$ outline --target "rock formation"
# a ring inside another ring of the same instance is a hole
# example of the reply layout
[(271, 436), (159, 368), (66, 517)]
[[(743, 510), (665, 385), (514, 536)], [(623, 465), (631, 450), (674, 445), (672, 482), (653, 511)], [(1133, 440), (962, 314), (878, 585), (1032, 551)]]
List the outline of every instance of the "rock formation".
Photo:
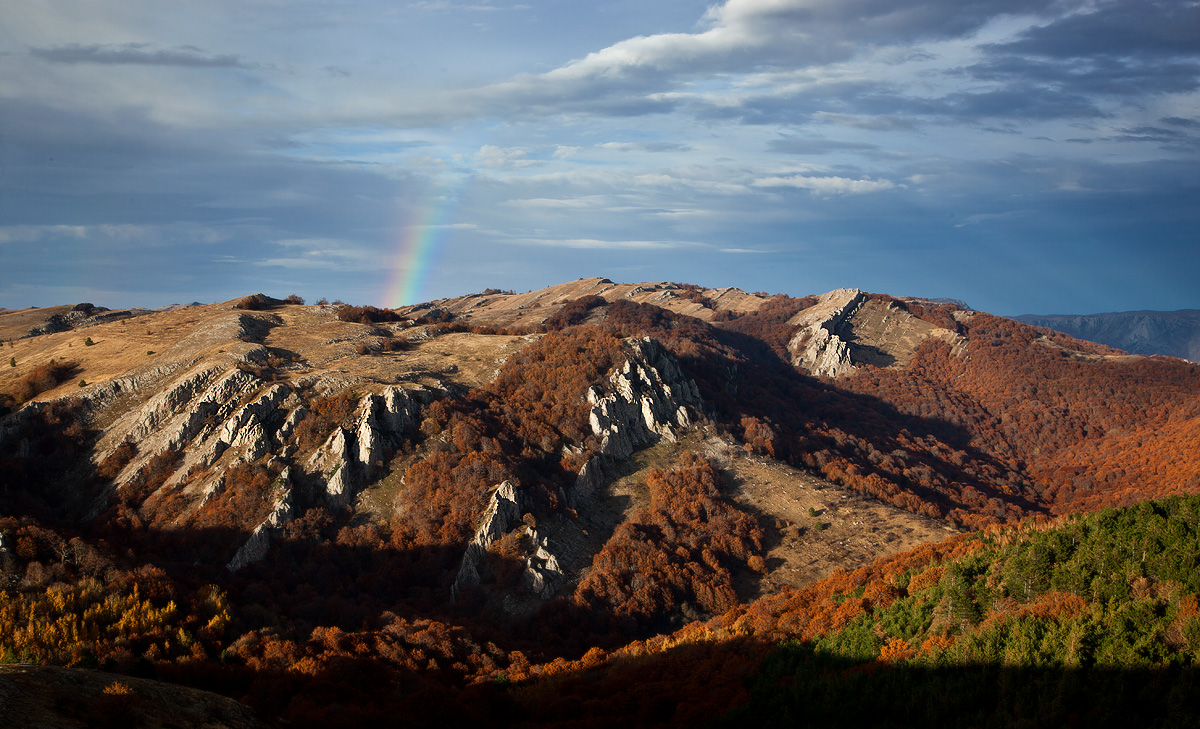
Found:
[(487, 509), (484, 512), (474, 536), (467, 546), (456, 578), (451, 588), (451, 600), (455, 602), (464, 587), (480, 584), (478, 568), (486, 557), (487, 548), (521, 522), (522, 510), (521, 498), (513, 483), (505, 480), (492, 492)]
[(232, 572), (264, 558), (272, 544), (282, 530), (283, 525), (292, 520), (294, 513), (293, 495), (289, 475), (289, 471), (285, 469), (279, 478), (279, 484), (283, 492), (277, 499), (271, 512), (266, 519), (257, 526), (246, 541), (227, 565), (227, 569)]
[(591, 429), (601, 442), (601, 453), (619, 459), (625, 459), (637, 448), (663, 439), (676, 440), (675, 428), (686, 428), (691, 424), (693, 415), (700, 402), (698, 390), (694, 382), (684, 377), (672, 356), (656, 341), (648, 338), (626, 340), (627, 361), (609, 377), (609, 394), (595, 386), (588, 390), (587, 397), (592, 407), (589, 417)]
[(536, 530), (530, 528), (530, 537), (536, 546), (532, 554), (526, 556), (526, 567), (522, 575), (522, 586), (531, 593), (544, 600), (550, 598), (566, 581), (566, 576), (557, 559), (548, 549), (548, 539), (539, 537)]
[(799, 328), (789, 342), (787, 348), (792, 358), (792, 364), (814, 375), (835, 377), (853, 371), (849, 345), (837, 332), (839, 327), (850, 318), (866, 299), (862, 290), (842, 288), (826, 293), (819, 298), (817, 304), (799, 313), (788, 323)]
[(394, 386), (385, 389), (384, 394), (371, 394), (364, 396), (356, 412), (355, 420), (357, 424), (352, 430), (338, 427), (308, 461), (306, 468), (322, 485), (325, 496), (332, 505), (343, 506), (351, 503), (361, 487), (372, 479), (380, 466), (381, 451), (384, 447), (397, 445), (405, 434), (418, 424), (419, 400), (407, 390)]

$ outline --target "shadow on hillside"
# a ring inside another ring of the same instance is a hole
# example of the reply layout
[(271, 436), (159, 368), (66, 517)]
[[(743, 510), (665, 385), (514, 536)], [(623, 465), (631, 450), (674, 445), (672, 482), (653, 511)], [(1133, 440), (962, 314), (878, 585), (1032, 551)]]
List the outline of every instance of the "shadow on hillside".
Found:
[(950, 727), (1008, 726), (1195, 726), (1200, 717), (1200, 673), (1194, 665), (1159, 668), (1070, 668), (1059, 666), (1017, 666), (994, 663), (930, 666), (870, 662), (816, 652), (809, 644), (787, 644), (773, 652), (751, 685), (751, 701), (712, 725), (716, 727), (765, 726), (927, 726)]
[[(745, 417), (755, 417), (774, 424), (785, 438), (779, 458), (796, 466), (809, 467), (798, 456), (823, 449), (839, 453), (851, 459), (864, 477), (874, 473), (905, 488), (921, 500), (939, 506), (943, 513), (955, 507), (976, 508), (961, 501), (959, 486), (969, 485), (988, 498), (1012, 505), (1024, 512), (1044, 511), (1031, 497), (997, 486), (998, 476), (1015, 474), (1025, 484), (1030, 479), (1014, 465), (1003, 462), (972, 445), (973, 434), (959, 423), (902, 412), (884, 399), (840, 388), (838, 381), (800, 374), (766, 343), (743, 333), (716, 329), (716, 340), (741, 354), (743, 361), (731, 363), (728, 358), (711, 352), (679, 359), (683, 370), (698, 383), (703, 398), (713, 403), (719, 419), (734, 428)], [(886, 456), (897, 451), (909, 454), (910, 465), (928, 466), (957, 486), (949, 490), (912, 480), (904, 473), (885, 469)], [(966, 454), (961, 463), (932, 451), (914, 452), (912, 443), (936, 441)], [(867, 442), (872, 454), (862, 454), (860, 445), (845, 436)], [(802, 444), (795, 454), (789, 451), (796, 443)]]
[(235, 693), (269, 719), (279, 717), (297, 727), (340, 727), (404, 716), (406, 726), (554, 727), (799, 727), (980, 727), (985, 726), (1190, 727), (1200, 720), (1198, 673), (1192, 666), (1160, 669), (1078, 669), (977, 664), (924, 667), (866, 662), (841, 656), (815, 654), (809, 646), (777, 646), (758, 638), (731, 638), (722, 640), (686, 642), (657, 653), (621, 656), (593, 666), (558, 672), (549, 677), (464, 684), (444, 673), (406, 669), (352, 656), (335, 657), (316, 670), (251, 670), (242, 666), (190, 665), (160, 667), (159, 678), (225, 693)]

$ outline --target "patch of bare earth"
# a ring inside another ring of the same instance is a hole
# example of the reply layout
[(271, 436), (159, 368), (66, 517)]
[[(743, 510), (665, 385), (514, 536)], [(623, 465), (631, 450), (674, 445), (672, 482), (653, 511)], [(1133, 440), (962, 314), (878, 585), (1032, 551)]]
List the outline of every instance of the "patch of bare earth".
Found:
[(842, 338), (849, 343), (852, 362), (880, 367), (905, 367), (910, 363), (919, 345), (928, 338), (938, 338), (950, 344), (954, 353), (965, 351), (966, 340), (951, 330), (939, 327), (920, 319), (893, 305), (872, 299), (865, 302), (840, 330)]
[(759, 576), (748, 573), (740, 576), (739, 595), (746, 589), (751, 594), (768, 593), (783, 585), (801, 586), (826, 577), (839, 568), (852, 571), (881, 557), (903, 551), (924, 543), (943, 540), (958, 531), (943, 522), (914, 514), (865, 497), (860, 494), (774, 460), (748, 455), (729, 444), (709, 438), (708, 453), (717, 457), (733, 485), (732, 498), (744, 509), (757, 515), (767, 534), (767, 575)]

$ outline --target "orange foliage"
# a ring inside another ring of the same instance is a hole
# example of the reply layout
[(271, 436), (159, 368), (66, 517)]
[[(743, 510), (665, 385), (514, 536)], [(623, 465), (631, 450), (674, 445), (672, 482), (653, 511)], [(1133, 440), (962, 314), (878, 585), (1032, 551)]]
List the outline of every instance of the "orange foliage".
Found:
[(646, 478), (651, 497), (651, 505), (634, 513), (614, 534), (593, 560), (592, 568), (575, 593), (576, 602), (647, 626), (689, 602), (710, 615), (723, 612), (737, 604), (730, 567), (744, 566), (757, 555), (761, 560), (762, 532), (753, 519), (721, 498), (718, 474), (710, 463), (686, 453), (680, 466), (668, 471), (654, 468)]

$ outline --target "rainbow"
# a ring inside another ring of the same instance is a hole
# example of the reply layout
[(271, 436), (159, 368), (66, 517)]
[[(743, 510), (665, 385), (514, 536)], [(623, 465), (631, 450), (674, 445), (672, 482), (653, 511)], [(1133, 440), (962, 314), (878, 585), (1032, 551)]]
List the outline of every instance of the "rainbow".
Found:
[(403, 227), (393, 267), (388, 279), (383, 298), (385, 307), (393, 308), (418, 303), (430, 273), (434, 268), (448, 233), (454, 228), (447, 221), (451, 219), (459, 201), (459, 196), (453, 185), (444, 184), (433, 189), (426, 206), (413, 216), (413, 222)]

